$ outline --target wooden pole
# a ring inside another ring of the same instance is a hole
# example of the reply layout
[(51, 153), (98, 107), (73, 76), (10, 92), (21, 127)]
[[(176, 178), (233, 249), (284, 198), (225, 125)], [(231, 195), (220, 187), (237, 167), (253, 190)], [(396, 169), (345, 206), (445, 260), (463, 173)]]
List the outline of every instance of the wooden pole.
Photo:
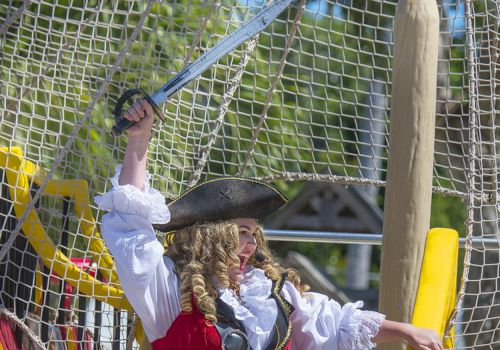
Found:
[[(388, 319), (406, 322), (411, 320), (425, 242), (425, 235), (429, 228), (432, 191), (432, 182), (437, 73), (439, 26), (439, 15), (435, 0), (402, 0), (398, 3), (394, 29), (394, 63), (391, 108), (391, 118), (388, 172), (384, 212), (384, 233), (382, 249), (380, 303), (380, 311), (386, 314)], [(403, 344), (395, 344), (380, 347), (384, 349), (404, 349)]]

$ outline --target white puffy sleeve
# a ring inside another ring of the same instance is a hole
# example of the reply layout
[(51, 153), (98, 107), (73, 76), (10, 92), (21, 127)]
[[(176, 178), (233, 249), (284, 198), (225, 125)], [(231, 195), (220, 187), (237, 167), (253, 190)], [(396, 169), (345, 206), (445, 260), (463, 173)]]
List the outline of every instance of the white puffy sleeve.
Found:
[(180, 300), (177, 276), (174, 272), (174, 264), (171, 259), (163, 255), (164, 249), (161, 243), (157, 240), (151, 224), (168, 222), (170, 218), (169, 212), (161, 193), (149, 187), (149, 175), (146, 180), (145, 190), (142, 191), (131, 185), (119, 186), (118, 179), (121, 167), (117, 167), (117, 174), (112, 178), (113, 189), (101, 196), (94, 198), (99, 208), (111, 211), (102, 217), (102, 235), (106, 245), (114, 257), (117, 273), (122, 287), (129, 301), (141, 320), (146, 334), (150, 342), (163, 337), (180, 312)]
[(281, 293), (283, 297), (291, 303), (295, 309), (291, 315), (290, 320), (293, 326), (292, 341), (292, 349), (309, 350), (334, 350), (371, 349), (375, 347), (371, 340), (378, 332), (385, 316), (376, 312), (359, 310), (364, 304), (360, 301), (353, 303), (348, 303), (342, 307), (335, 301), (322, 294), (314, 293), (305, 293), (301, 295), (291, 282), (286, 281)]

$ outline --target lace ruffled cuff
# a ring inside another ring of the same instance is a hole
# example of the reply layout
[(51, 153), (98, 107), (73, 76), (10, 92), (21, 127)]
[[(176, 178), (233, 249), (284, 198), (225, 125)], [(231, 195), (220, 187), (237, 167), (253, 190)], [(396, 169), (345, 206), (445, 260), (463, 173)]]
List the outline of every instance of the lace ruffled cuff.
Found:
[(373, 349), (376, 345), (370, 340), (377, 335), (382, 324), (385, 319), (385, 315), (376, 312), (359, 310), (363, 305), (363, 301), (357, 301), (359, 302), (346, 304), (342, 309), (342, 317), (340, 321), (340, 334), (339, 341), (341, 344), (340, 348), (349, 349)]
[(118, 181), (122, 166), (117, 164), (115, 176), (110, 180), (114, 188), (103, 195), (94, 197), (95, 202), (101, 210), (115, 210), (122, 213), (136, 215), (148, 220), (152, 224), (160, 224), (170, 222), (170, 213), (166, 204), (164, 196), (160, 192), (155, 189), (151, 188), (149, 183), (150, 177), (149, 173), (146, 174), (144, 191), (132, 185), (119, 185)]

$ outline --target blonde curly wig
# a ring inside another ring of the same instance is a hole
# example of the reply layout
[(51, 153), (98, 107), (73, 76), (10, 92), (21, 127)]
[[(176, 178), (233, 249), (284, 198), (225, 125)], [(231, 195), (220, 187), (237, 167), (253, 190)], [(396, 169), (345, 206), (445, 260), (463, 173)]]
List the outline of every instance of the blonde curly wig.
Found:
[(191, 312), (194, 301), (199, 309), (204, 315), (206, 319), (214, 324), (217, 322), (215, 300), (218, 296), (217, 288), (229, 288), (228, 266), (239, 265), (239, 259), (235, 253), (239, 244), (238, 226), (234, 222), (226, 221), (220, 221), (213, 223), (200, 223), (179, 230), (172, 233), (167, 237), (168, 247), (168, 254), (176, 264), (176, 268), (180, 278), (180, 292), (181, 298), (180, 302), (182, 311)]
[[(236, 253), (239, 243), (239, 236), (238, 225), (232, 221), (220, 221), (216, 222), (200, 223), (170, 233), (167, 237), (168, 249), (167, 254), (176, 264), (176, 269), (180, 279), (181, 310), (185, 312), (192, 312), (193, 302), (203, 314), (207, 320), (213, 324), (217, 322), (215, 301), (218, 296), (218, 288), (230, 288), (228, 273), (230, 267), (239, 266), (239, 259)], [(255, 258), (255, 253), (247, 263), (263, 270), (269, 278), (275, 280), (280, 277), (282, 273), (287, 272), (288, 278), (300, 292), (305, 292), (309, 287), (301, 285), (300, 279), (295, 271), (283, 267), (275, 261), (264, 238), (262, 227), (258, 225), (256, 235), (257, 249), (265, 259), (259, 263)]]

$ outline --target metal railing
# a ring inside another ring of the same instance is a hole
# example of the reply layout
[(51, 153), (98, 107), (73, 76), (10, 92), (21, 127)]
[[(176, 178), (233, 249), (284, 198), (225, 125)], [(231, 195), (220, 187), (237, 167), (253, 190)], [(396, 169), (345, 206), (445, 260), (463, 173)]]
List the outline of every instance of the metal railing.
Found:
[[(335, 232), (313, 231), (281, 230), (265, 229), (265, 235), (268, 240), (279, 241), (310, 242), (345, 244), (357, 244), (382, 245), (382, 234), (378, 233), (355, 233)], [(500, 249), (500, 237), (495, 238), (475, 237), (468, 243), (472, 245), (472, 247), (477, 249), (494, 248)], [(459, 247), (464, 248), (467, 240), (466, 238), (459, 238)]]

